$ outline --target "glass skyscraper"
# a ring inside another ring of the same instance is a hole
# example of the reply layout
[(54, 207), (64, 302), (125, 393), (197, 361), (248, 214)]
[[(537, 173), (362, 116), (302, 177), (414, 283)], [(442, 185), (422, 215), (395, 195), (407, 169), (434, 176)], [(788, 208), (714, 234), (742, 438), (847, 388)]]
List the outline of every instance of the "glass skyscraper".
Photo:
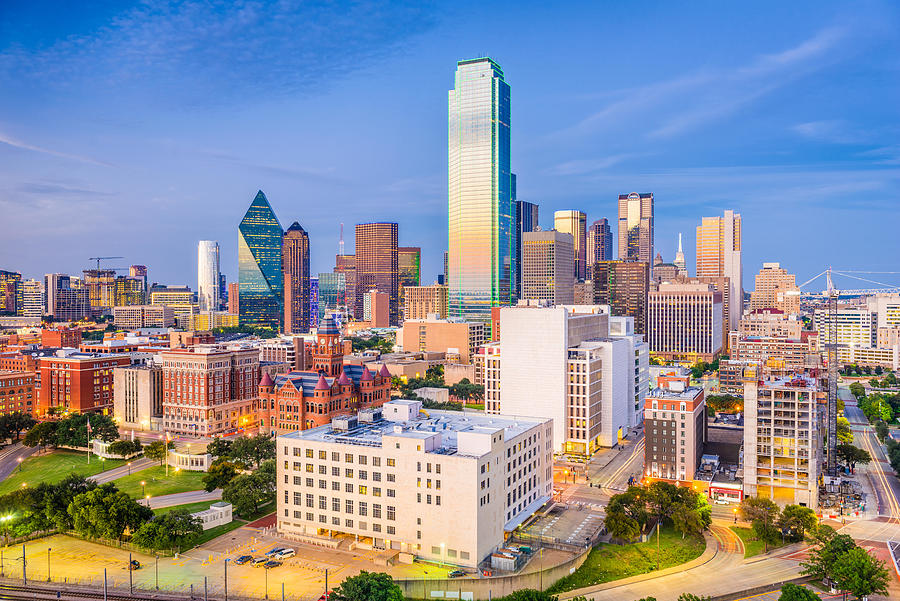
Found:
[(587, 238), (587, 258), (588, 264), (586, 277), (590, 278), (591, 271), (593, 264), (599, 261), (611, 260), (614, 258), (612, 250), (613, 248), (611, 226), (606, 218), (602, 218), (594, 221), (588, 229)]
[(210, 240), (201, 240), (198, 244), (198, 294), (199, 310), (203, 312), (219, 310), (220, 300), (220, 255), (218, 242)]
[(639, 261), (651, 264), (654, 258), (653, 252), (654, 230), (654, 198), (652, 193), (632, 193), (618, 196), (618, 253), (619, 259), (627, 261)]
[(239, 289), (239, 323), (260, 327), (269, 327), (278, 331), (283, 316), (282, 227), (263, 192), (259, 190), (240, 224), (238, 235)]
[(449, 91), (448, 139), (449, 235), (448, 258), (449, 316), (489, 322), (491, 306), (511, 304), (515, 299), (516, 249), (518, 245), (512, 202), (512, 175), (510, 169), (510, 88), (499, 65), (488, 57), (458, 61), (454, 89)]
[(522, 292), (522, 271), (523, 267), (522, 258), (523, 234), (527, 232), (534, 232), (539, 225), (539, 206), (535, 203), (519, 200), (514, 200), (515, 229), (518, 237), (518, 242), (515, 248), (516, 264), (518, 267), (516, 274), (516, 290), (517, 296), (521, 296)]
[(554, 212), (554, 226), (557, 231), (573, 235), (575, 252), (574, 255), (573, 274), (576, 280), (583, 280), (591, 278), (586, 275), (587, 236), (586, 227), (586, 213), (576, 210), (563, 210)]

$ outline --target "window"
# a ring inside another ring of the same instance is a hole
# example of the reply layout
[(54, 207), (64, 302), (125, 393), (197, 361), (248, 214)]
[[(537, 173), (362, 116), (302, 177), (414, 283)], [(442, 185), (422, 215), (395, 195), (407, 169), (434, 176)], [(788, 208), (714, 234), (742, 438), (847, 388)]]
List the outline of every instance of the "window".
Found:
[(327, 457), (326, 451), (322, 450), (320, 450), (318, 454), (318, 458), (321, 460), (325, 460)]
[(366, 480), (368, 475), (367, 471), (361, 469), (358, 473), (358, 478), (361, 480)]
[(381, 525), (376, 523), (372, 525), (372, 528), (373, 532), (381, 532)]
[(395, 489), (387, 489), (387, 497), (392, 498), (396, 497), (395, 496)]
[(313, 449), (309, 448), (311, 449), (306, 449), (305, 456), (308, 458), (313, 458)]
[(340, 483), (337, 481), (332, 481), (332, 490), (337, 491), (341, 490), (340, 489)]
[(319, 465), (318, 468), (318, 473), (321, 475), (326, 475), (327, 473), (327, 469), (325, 465)]
[(372, 458), (372, 465), (378, 468), (381, 464), (381, 458), (376, 456)]
[(353, 520), (351, 519), (345, 519), (345, 527), (350, 528), (354, 527), (353, 526)]
[(338, 452), (332, 452), (332, 461), (340, 461), (340, 453)]
[(432, 546), (431, 553), (434, 555), (441, 555), (441, 548), (438, 546)]
[(306, 507), (311, 508), (315, 507), (314, 506), (314, 495), (312, 494), (306, 494)]
[(336, 526), (340, 526), (340, 518), (336, 517), (333, 517), (332, 520), (332, 524)]
[(387, 466), (390, 467), (395, 467), (395, 460), (392, 458), (388, 458), (387, 461)]
[(333, 477), (339, 477), (340, 475), (340, 468), (335, 466), (332, 467), (332, 472), (331, 472)]
[(387, 509), (387, 513), (386, 515), (387, 519), (391, 521), (395, 521), (396, 519), (396, 510), (394, 506), (387, 506), (386, 511)]
[(345, 483), (345, 492), (348, 493), (353, 493), (353, 484), (351, 483)]
[[(387, 473), (386, 476), (386, 480), (389, 482), (395, 482), (395, 474), (391, 473)], [(380, 479), (380, 474), (378, 474), (379, 476)]]
[(373, 504), (373, 508), (372, 515), (373, 518), (380, 519), (382, 516), (381, 505), (379, 504)]
[(368, 494), (367, 493), (367, 486), (363, 485), (360, 485), (358, 488), (358, 493), (362, 495)]
[(381, 480), (381, 473), (379, 472), (373, 472), (372, 477), (373, 475), (373, 481), (380, 482)]
[(366, 516), (367, 514), (367, 503), (362, 501), (358, 503), (358, 514), (361, 516)]
[(377, 487), (373, 487), (373, 496), (378, 497), (382, 496), (381, 495), (381, 488)]
[(386, 533), (389, 535), (394, 535), (396, 531), (394, 526), (388, 525), (386, 528)]
[(345, 470), (345, 477), (348, 478), (353, 478), (353, 469), (348, 468), (346, 469)]
[(327, 508), (327, 497), (319, 495), (319, 509), (322, 510), (326, 510)]
[(345, 513), (349, 514), (353, 514), (353, 504), (354, 504), (353, 500), (349, 499), (345, 500)]
[(336, 498), (332, 498), (332, 511), (339, 512), (340, 510), (340, 499)]

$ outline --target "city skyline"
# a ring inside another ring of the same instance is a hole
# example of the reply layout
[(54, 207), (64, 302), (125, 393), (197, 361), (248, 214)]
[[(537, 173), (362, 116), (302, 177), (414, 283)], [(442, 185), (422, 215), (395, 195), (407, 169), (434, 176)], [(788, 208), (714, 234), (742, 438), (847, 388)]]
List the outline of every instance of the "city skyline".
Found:
[[(196, 82), (153, 107), (140, 95), (146, 85), (128, 77), (126, 59), (103, 59), (109, 74), (98, 83), (90, 80), (91, 39), (103, 48), (123, 48), (141, 41), (125, 39), (142, 14), (139, 8), (103, 8), (42, 30), (39, 40), (28, 42), (24, 36), (35, 28), (16, 26), (39, 21), (27, 6), (12, 6), (0, 49), (0, 70), (14, 76), (54, 58), (74, 68), (59, 82), (46, 67), (14, 80), (13, 93), (0, 100), (6, 118), (0, 125), (0, 207), (23, 225), (0, 241), (3, 268), (21, 271), (24, 278), (59, 272), (79, 274), (95, 254), (115, 254), (150, 268), (150, 281), (188, 284), (196, 278), (185, 259), (202, 239), (220, 240), (222, 270), (231, 282), (237, 279), (237, 250), (231, 231), (240, 218), (246, 198), (261, 187), (273, 197), (277, 214), (304, 214), (304, 226), (310, 232), (312, 273), (330, 270), (340, 225), (382, 219), (397, 221), (408, 234), (403, 243), (422, 247), (422, 283), (430, 283), (440, 271), (443, 250), (432, 243), (446, 236), (445, 96), (455, 61), (478, 55), (484, 33), (477, 28), (450, 44), (443, 37), (463, 16), (447, 11), (395, 9), (396, 33), (387, 33), (383, 19), (368, 24), (376, 34), (371, 47), (346, 49), (346, 59), (363, 58), (357, 67), (317, 92), (295, 79), (279, 83), (267, 101), (248, 101), (225, 94), (213, 104), (203, 94), (223, 81)], [(684, 234), (689, 270), (694, 273), (694, 230), (701, 217), (732, 209), (743, 214), (746, 232), (744, 270), (751, 274), (765, 262), (779, 260), (803, 282), (825, 266), (888, 270), (896, 242), (889, 234), (896, 211), (897, 154), (890, 132), (895, 130), (897, 88), (888, 83), (879, 97), (866, 96), (867, 113), (860, 114), (852, 80), (860, 67), (873, 76), (890, 74), (896, 67), (883, 59), (898, 43), (889, 31), (899, 15), (889, 3), (865, 3), (851, 19), (836, 4), (809, 15), (800, 31), (777, 31), (759, 40), (760, 20), (742, 12), (729, 13), (746, 31), (727, 19), (711, 34), (712, 17), (690, 24), (694, 12), (662, 8), (649, 15), (619, 7), (579, 7), (579, 12), (608, 14), (616, 28), (641, 22), (651, 31), (647, 49), (638, 54), (573, 36), (572, 50), (610, 53), (611, 60), (595, 77), (571, 78), (577, 63), (550, 74), (544, 67), (562, 54), (526, 49), (505, 34), (483, 52), (499, 61), (516, 87), (512, 171), (518, 175), (518, 198), (539, 203), (545, 230), (555, 209), (584, 210), (589, 221), (616, 218), (615, 196), (632, 191), (653, 191), (656, 198), (655, 247), (671, 262), (680, 232)], [(327, 142), (318, 124), (332, 110), (352, 111), (362, 106), (352, 89), (374, 82), (373, 57), (378, 57), (378, 83), (367, 106), (384, 124), (364, 124), (352, 117), (348, 129)], [(881, 251), (868, 258), (851, 248), (837, 257), (825, 237), (805, 236), (802, 254), (790, 236), (799, 222), (808, 233), (825, 231), (878, 240)], [(176, 11), (150, 17), (148, 27), (181, 36), (200, 36), (195, 27), (172, 33), (172, 23), (196, 24), (202, 15), (235, 28), (234, 14), (188, 14)], [(527, 7), (511, 23), (519, 33), (535, 32), (534, 17), (548, 30), (563, 19), (582, 33), (570, 12)], [(144, 223), (171, 231), (167, 244), (114, 227), (115, 218), (152, 208)], [(379, 156), (351, 176), (337, 172), (336, 154), (351, 148), (356, 135), (377, 141), (356, 152)], [(676, 35), (665, 24), (682, 38), (703, 28), (704, 47), (679, 44), (673, 56), (661, 59), (659, 50)], [(158, 58), (178, 81), (200, 66), (160, 50)], [(130, 110), (111, 109), (99, 95), (113, 83), (122, 87), (114, 99)], [(803, 8), (772, 6), (767, 15), (784, 21)], [(50, 235), (71, 252), (57, 259), (53, 248), (35, 242)], [(75, 91), (63, 113), (56, 92), (62, 84)], [(712, 99), (683, 102), (699, 89), (712, 90)], [(233, 77), (240, 90), (250, 66), (241, 64)], [(629, 93), (642, 91), (655, 99), (629, 103)], [(212, 128), (222, 118), (232, 124), (225, 133)], [(545, 110), (556, 102), (568, 109), (560, 114)], [(642, 142), (634, 149), (622, 147), (628, 137)], [(414, 88), (416, 104), (402, 97)], [(784, 219), (769, 219), (776, 207)], [(267, 39), (284, 48), (286, 39)]]

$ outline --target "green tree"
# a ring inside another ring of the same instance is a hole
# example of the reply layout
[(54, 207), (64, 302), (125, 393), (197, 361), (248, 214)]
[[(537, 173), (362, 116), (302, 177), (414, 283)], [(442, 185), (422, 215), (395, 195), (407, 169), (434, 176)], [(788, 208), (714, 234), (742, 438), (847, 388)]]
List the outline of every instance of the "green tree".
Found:
[(247, 475), (239, 475), (232, 479), (224, 488), (222, 498), (233, 505), (237, 513), (243, 516), (247, 516), (256, 513), (261, 505), (272, 500), (275, 487), (273, 481), (263, 474), (254, 473)]
[(60, 482), (51, 486), (43, 496), (42, 501), (42, 509), (47, 520), (60, 530), (67, 530), (73, 528), (72, 516), (67, 511), (69, 506), (77, 496), (97, 488), (97, 483), (77, 474), (70, 474)]
[(78, 495), (71, 502), (67, 510), (71, 517), (74, 529), (79, 533), (85, 536), (96, 538), (121, 539), (126, 529), (134, 532), (145, 522), (153, 518), (153, 513), (148, 507), (139, 504), (126, 493), (117, 490), (114, 484), (108, 483)]
[(224, 489), (239, 473), (239, 465), (225, 460), (217, 460), (211, 464), (207, 472), (203, 477), (204, 488), (208, 493), (218, 488)]
[(884, 442), (887, 437), (889, 433), (889, 429), (887, 425), (884, 421), (878, 421), (875, 426), (875, 431), (876, 435), (881, 442)]
[(86, 446), (88, 439), (87, 425), (89, 421), (91, 429), (90, 438), (100, 440), (104, 442), (113, 442), (119, 438), (118, 427), (110, 416), (93, 413), (88, 414), (76, 414), (57, 422), (57, 442), (58, 446), (82, 447)]
[(805, 587), (789, 583), (781, 587), (781, 594), (778, 601), (820, 601), (819, 596)]
[(787, 505), (783, 509), (777, 521), (777, 525), (791, 542), (798, 542), (804, 540), (806, 532), (813, 532), (817, 526), (818, 522), (815, 512), (810, 508), (797, 505)]
[(157, 441), (153, 441), (144, 447), (144, 456), (155, 461), (159, 461), (161, 466), (163, 465), (167, 455), (167, 450), (172, 450), (175, 446), (174, 442), (170, 441), (167, 442), (161, 440)]
[(362, 571), (359, 575), (347, 578), (337, 587), (329, 597), (335, 601), (403, 601), (403, 596), (400, 587), (396, 585), (388, 574)]
[(480, 385), (474, 384), (467, 379), (469, 378), (462, 378), (460, 381), (450, 387), (450, 394), (458, 398), (465, 400), (483, 400), (484, 396), (484, 387)]
[(678, 503), (674, 508), (671, 515), (675, 528), (681, 532), (683, 538), (687, 535), (699, 535), (702, 531), (704, 527), (699, 512), (692, 508), (682, 503)]
[(138, 440), (133, 441), (127, 440), (119, 440), (112, 443), (108, 446), (107, 451), (109, 454), (118, 456), (123, 458), (140, 452), (142, 448), (142, 443)]
[(229, 458), (231, 454), (231, 450), (232, 444), (230, 440), (226, 440), (219, 437), (214, 437), (212, 441), (207, 444), (206, 451), (215, 458)]
[(132, 540), (140, 546), (150, 550), (156, 551), (173, 549), (178, 552), (192, 544), (203, 532), (201, 519), (192, 516), (186, 509), (174, 509), (143, 524), (135, 533)]
[(814, 580), (822, 580), (826, 578), (835, 580), (835, 570), (839, 557), (857, 546), (850, 535), (842, 534), (835, 534), (833, 530), (829, 532), (818, 533), (816, 546), (810, 549), (807, 561), (801, 562), (802, 574), (811, 576)]
[(755, 537), (764, 542), (766, 553), (770, 544), (774, 544), (778, 538), (778, 532), (774, 526), (779, 513), (778, 506), (771, 500), (759, 497), (746, 497), (738, 508), (743, 519), (751, 522)]
[(851, 443), (853, 440), (853, 435), (851, 431), (849, 421), (843, 417), (838, 417), (837, 422), (836, 435), (839, 442), (846, 443)]
[(646, 494), (642, 498), (643, 489), (635, 486), (630, 486), (625, 492), (612, 496), (607, 507), (607, 515), (614, 513), (620, 512), (635, 520), (639, 524), (639, 529), (647, 525), (648, 517), (646, 502)]
[(230, 457), (233, 462), (244, 465), (249, 468), (257, 468), (262, 462), (275, 458), (276, 443), (274, 438), (265, 434), (259, 434), (255, 436), (244, 436), (236, 438), (232, 443)]
[(633, 541), (640, 533), (640, 524), (633, 518), (621, 511), (608, 512), (608, 510), (604, 520), (604, 524), (609, 534), (614, 538), (626, 541)]
[(871, 456), (869, 452), (853, 445), (845, 443), (841, 443), (836, 448), (836, 458), (850, 468), (855, 468), (856, 464), (867, 464), (871, 462)]
[(57, 446), (57, 423), (48, 421), (39, 423), (32, 427), (26, 434), (23, 440), (23, 445), (30, 447), (41, 446)]
[(854, 547), (838, 557), (833, 569), (833, 576), (838, 588), (849, 592), (859, 599), (876, 594), (887, 595), (887, 587), (889, 574), (883, 562), (875, 558), (862, 548)]
[(15, 411), (7, 414), (0, 415), (0, 437), (7, 438), (14, 438), (15, 443), (19, 441), (22, 432), (30, 429), (37, 423), (30, 413), (26, 413), (22, 411)]

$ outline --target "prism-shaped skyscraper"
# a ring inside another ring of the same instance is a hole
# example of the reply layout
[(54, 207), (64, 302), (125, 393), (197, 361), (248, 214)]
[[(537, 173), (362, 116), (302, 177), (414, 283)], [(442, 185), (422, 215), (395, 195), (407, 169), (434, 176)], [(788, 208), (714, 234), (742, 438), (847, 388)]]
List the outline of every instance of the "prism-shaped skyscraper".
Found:
[(268, 327), (279, 331), (283, 314), (282, 227), (264, 193), (260, 189), (240, 223), (238, 235), (239, 301), (240, 323), (257, 327)]

